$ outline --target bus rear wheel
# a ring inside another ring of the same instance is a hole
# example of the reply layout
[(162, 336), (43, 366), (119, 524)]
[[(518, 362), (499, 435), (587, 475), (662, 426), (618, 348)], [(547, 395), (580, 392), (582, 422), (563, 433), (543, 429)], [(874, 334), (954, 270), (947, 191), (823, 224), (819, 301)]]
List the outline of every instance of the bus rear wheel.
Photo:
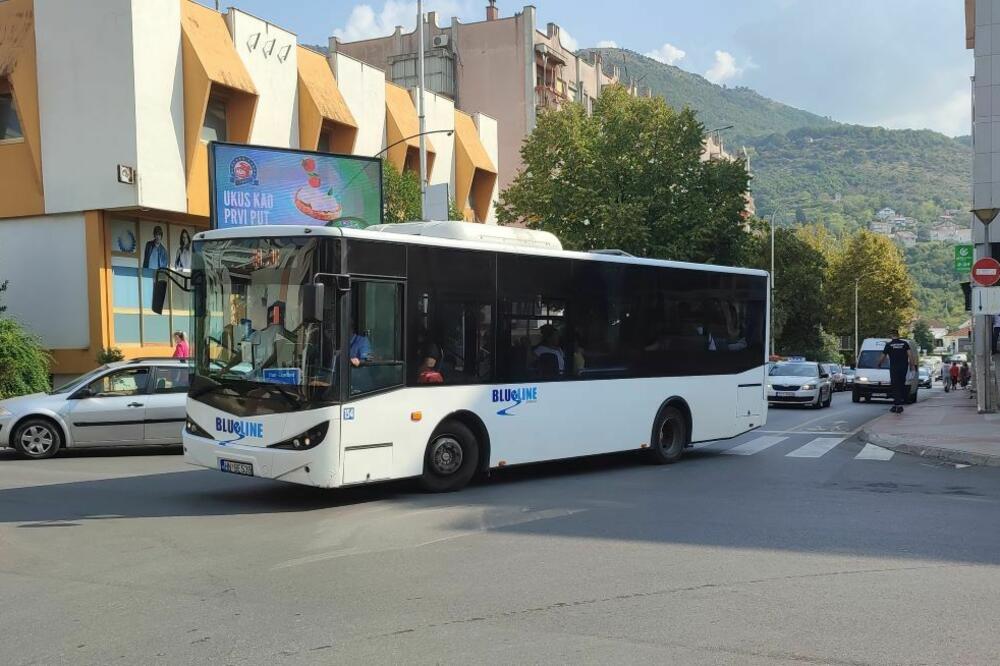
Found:
[(420, 484), (423, 489), (430, 492), (451, 492), (459, 490), (467, 485), (478, 469), (479, 459), (479, 449), (477, 440), (469, 428), (460, 422), (450, 420), (442, 423), (434, 432), (425, 452), (424, 471), (420, 478)]
[(690, 436), (686, 419), (681, 411), (674, 407), (666, 407), (661, 411), (653, 428), (653, 435), (650, 449), (653, 462), (660, 464), (670, 464), (678, 461), (681, 456)]

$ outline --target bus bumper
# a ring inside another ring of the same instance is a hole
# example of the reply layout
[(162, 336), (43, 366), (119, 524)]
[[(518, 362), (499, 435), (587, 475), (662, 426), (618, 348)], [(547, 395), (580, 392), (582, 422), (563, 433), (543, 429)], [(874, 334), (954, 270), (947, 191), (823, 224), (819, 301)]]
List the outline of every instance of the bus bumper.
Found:
[(308, 451), (288, 451), (236, 444), (222, 444), (216, 441), (191, 435), (186, 432), (182, 435), (185, 462), (198, 466), (239, 475), (251, 476), (327, 488), (336, 486), (333, 466), (327, 461), (331, 457), (327, 449), (331, 444), (327, 441)]

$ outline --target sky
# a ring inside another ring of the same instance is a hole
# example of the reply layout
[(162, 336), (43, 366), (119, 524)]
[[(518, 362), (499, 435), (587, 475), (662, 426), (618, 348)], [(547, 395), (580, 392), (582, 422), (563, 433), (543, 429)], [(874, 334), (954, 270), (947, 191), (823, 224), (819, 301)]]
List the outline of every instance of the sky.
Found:
[[(898, 128), (933, 129), (952, 136), (970, 134), (970, 77), (973, 72), (973, 57), (965, 48), (963, 3), (956, 0), (655, 0), (534, 0), (540, 30), (550, 21), (561, 25), (564, 47), (617, 46), (642, 53), (728, 86), (747, 86), (768, 97), (842, 122)], [(221, 0), (222, 7), (235, 6), (298, 34), (300, 43), (325, 45), (332, 34), (346, 41), (390, 34), (396, 24), (413, 28), (417, 4), (408, 0)], [(425, 0), (424, 11), (437, 10), (442, 26), (454, 16), (466, 22), (484, 18), (486, 0)], [(497, 0), (502, 17), (521, 10), (523, 3)], [(197, 0), (212, 7), (214, 0)]]

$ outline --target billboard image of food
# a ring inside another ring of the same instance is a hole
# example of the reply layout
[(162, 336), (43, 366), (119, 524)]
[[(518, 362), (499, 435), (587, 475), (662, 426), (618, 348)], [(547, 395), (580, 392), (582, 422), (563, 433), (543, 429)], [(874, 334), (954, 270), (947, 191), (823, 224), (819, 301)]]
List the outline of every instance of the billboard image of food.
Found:
[(209, 146), (211, 162), (210, 172), (212, 204), (211, 216), (213, 229), (263, 225), (332, 225), (356, 228), (362, 228), (382, 222), (382, 173), (380, 159), (213, 142)]

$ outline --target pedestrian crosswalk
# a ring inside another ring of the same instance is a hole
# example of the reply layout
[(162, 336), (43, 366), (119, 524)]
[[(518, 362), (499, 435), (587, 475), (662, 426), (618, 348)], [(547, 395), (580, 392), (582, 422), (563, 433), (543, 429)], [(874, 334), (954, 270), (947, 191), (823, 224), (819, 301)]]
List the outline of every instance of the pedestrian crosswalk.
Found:
[[(846, 436), (821, 436), (803, 441), (802, 436), (761, 435), (735, 445), (730, 442), (708, 442), (695, 445), (695, 449), (709, 451), (725, 455), (749, 456), (772, 451), (787, 458), (813, 459), (822, 457), (836, 450), (850, 438)], [(887, 461), (893, 458), (895, 452), (867, 443), (853, 458), (857, 460), (880, 461)], [(810, 433), (801, 433), (807, 437)]]

